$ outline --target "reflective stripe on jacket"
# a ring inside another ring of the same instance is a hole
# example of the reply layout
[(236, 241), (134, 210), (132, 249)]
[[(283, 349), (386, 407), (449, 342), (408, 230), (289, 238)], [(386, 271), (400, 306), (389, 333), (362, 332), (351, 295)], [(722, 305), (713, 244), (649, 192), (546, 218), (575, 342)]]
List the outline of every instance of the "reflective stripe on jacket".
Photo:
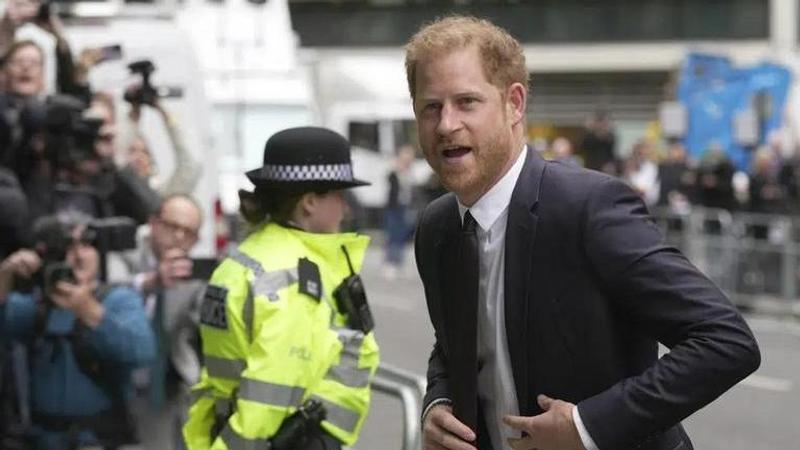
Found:
[[(319, 399), (326, 408), (327, 417), (322, 426), (329, 433), (347, 445), (355, 443), (369, 407), (370, 395), (369, 383), (379, 363), (378, 347), (373, 334), (347, 328), (345, 317), (337, 311), (332, 292), (351, 273), (341, 246), (346, 246), (355, 270), (360, 271), (368, 241), (367, 237), (354, 234), (313, 234), (269, 223), (251, 235), (221, 263), (212, 276), (203, 304), (203, 321), (201, 331), (205, 366), (199, 384), (193, 389), (196, 397), (183, 432), (189, 450), (263, 448), (287, 417), (305, 400), (312, 397)], [(298, 269), (301, 259), (307, 259), (319, 269), (318, 278)], [(217, 436), (211, 436), (217, 417), (229, 417)], [(307, 292), (319, 294), (319, 300)]]

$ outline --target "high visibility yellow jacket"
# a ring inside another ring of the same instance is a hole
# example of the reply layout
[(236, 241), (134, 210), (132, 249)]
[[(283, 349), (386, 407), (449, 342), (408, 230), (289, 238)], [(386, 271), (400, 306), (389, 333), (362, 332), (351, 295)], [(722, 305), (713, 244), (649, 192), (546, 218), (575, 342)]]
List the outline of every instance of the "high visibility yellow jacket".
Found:
[(366, 334), (346, 327), (346, 318), (337, 308), (332, 292), (350, 273), (342, 246), (346, 247), (355, 271), (360, 271), (368, 241), (367, 237), (350, 233), (336, 234), (314, 234), (269, 223), (251, 235), (221, 263), (212, 276), (203, 301), (200, 328), (203, 343), (204, 365), (200, 382), (193, 389), (194, 399), (183, 434), (189, 450), (266, 448), (266, 440), (274, 435), (284, 420), (308, 398), (320, 399), (328, 416), (322, 424), (323, 429), (347, 446), (355, 443), (368, 411), (370, 400), (370, 382), (379, 364), (379, 350), (372, 332)]

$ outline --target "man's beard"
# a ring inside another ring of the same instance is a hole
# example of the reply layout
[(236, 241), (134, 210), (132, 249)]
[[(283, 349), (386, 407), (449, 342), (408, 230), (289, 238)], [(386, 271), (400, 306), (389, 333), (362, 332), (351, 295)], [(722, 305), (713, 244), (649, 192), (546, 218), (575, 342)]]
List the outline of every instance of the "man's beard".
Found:
[(440, 179), (443, 186), (451, 192), (462, 192), (466, 189), (470, 190), (469, 194), (478, 193), (482, 196), (503, 175), (501, 172), (506, 164), (510, 154), (513, 154), (511, 132), (504, 128), (500, 128), (496, 133), (472, 146), (472, 157), (476, 166), (471, 170), (448, 169), (446, 164), (441, 164)]

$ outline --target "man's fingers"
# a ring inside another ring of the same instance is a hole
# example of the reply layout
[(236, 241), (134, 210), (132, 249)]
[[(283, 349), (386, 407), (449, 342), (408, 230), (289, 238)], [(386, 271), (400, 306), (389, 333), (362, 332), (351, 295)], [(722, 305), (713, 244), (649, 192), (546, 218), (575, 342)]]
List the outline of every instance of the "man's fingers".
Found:
[(524, 431), (530, 434), (532, 421), (532, 417), (517, 416), (511, 415), (506, 415), (503, 419), (504, 423), (510, 427), (516, 430), (520, 431)]
[(67, 298), (62, 295), (56, 294), (58, 293), (53, 293), (50, 297), (51, 300), (58, 306), (62, 308), (67, 308), (69, 304), (69, 302)]
[(70, 295), (78, 288), (75, 285), (65, 281), (61, 281), (56, 283), (55, 288), (55, 292), (59, 294), (66, 295)]
[(164, 260), (185, 258), (186, 257), (186, 253), (182, 250), (178, 248), (173, 248), (168, 250), (167, 250), (164, 255)]
[(464, 441), (471, 442), (475, 441), (476, 437), (475, 433), (471, 429), (456, 418), (450, 411), (442, 409), (437, 415), (432, 418), (436, 424), (448, 432), (458, 437)]
[(187, 278), (191, 275), (192, 268), (192, 264), (190, 260), (178, 260), (173, 262), (171, 267), (170, 274), (172, 278), (180, 279)]
[(537, 401), (540, 407), (545, 411), (549, 411), (555, 401), (555, 400), (545, 395), (540, 395), (537, 397)]
[(449, 450), (477, 450), (471, 443), (475, 441), (476, 437), (474, 432), (468, 427), (458, 420), (452, 413), (452, 408), (447, 405), (438, 405), (433, 407), (429, 413), (424, 426), (424, 433), (426, 445), (426, 449), (436, 449), (441, 448)]
[(523, 438), (508, 438), (507, 442), (512, 449), (517, 450), (536, 450), (533, 439), (530, 437), (525, 437)]
[(476, 450), (475, 447), (435, 424), (429, 423), (426, 427), (424, 432), (425, 438), (425, 450)]
[(454, 435), (446, 432), (445, 431), (444, 436), (442, 443), (443, 447), (449, 450), (477, 450), (476, 447)]

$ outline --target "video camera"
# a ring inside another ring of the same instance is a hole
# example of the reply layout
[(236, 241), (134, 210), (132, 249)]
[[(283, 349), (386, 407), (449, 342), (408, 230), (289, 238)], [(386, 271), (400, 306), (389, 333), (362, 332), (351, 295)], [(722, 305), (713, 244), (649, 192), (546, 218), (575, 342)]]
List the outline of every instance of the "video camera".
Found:
[(128, 88), (124, 95), (124, 99), (131, 104), (138, 105), (144, 104), (154, 106), (157, 99), (162, 98), (181, 98), (183, 95), (183, 88), (171, 86), (161, 87), (157, 87), (152, 84), (150, 78), (156, 67), (150, 60), (141, 60), (129, 64), (128, 67), (131, 73), (140, 75), (142, 79), (141, 84)]
[(82, 161), (94, 159), (98, 157), (95, 151), (95, 142), (98, 137), (100, 128), (103, 124), (102, 119), (84, 117), (85, 104), (76, 98), (68, 96), (54, 96), (49, 98), (45, 104), (44, 124), (45, 138), (45, 154), (55, 167), (69, 169), (73, 168)]
[(83, 117), (86, 106), (80, 99), (65, 95), (56, 95), (44, 100), (14, 101), (8, 97), (0, 97), (0, 107), (5, 111), (14, 111), (4, 115), (0, 121), (0, 148), (3, 148), (2, 164), (15, 170), (22, 161), (28, 160), (34, 151), (33, 144), (35, 135), (43, 136), (45, 158), (56, 168), (71, 169), (80, 161), (96, 158), (94, 146), (103, 120)]
[[(57, 283), (63, 281), (75, 283), (76, 279), (73, 271), (66, 261), (66, 257), (69, 247), (75, 242), (74, 229), (79, 224), (61, 220), (58, 215), (41, 218), (36, 226), (34, 239), (37, 244), (36, 250), (42, 260), (42, 269), (28, 282), (16, 280), (17, 289), (25, 291), (36, 285), (41, 286), (48, 297)], [(91, 220), (78, 238), (78, 241), (94, 246), (102, 255), (112, 251), (122, 251), (136, 248), (136, 224), (132, 219), (125, 217), (110, 217), (108, 218)]]

